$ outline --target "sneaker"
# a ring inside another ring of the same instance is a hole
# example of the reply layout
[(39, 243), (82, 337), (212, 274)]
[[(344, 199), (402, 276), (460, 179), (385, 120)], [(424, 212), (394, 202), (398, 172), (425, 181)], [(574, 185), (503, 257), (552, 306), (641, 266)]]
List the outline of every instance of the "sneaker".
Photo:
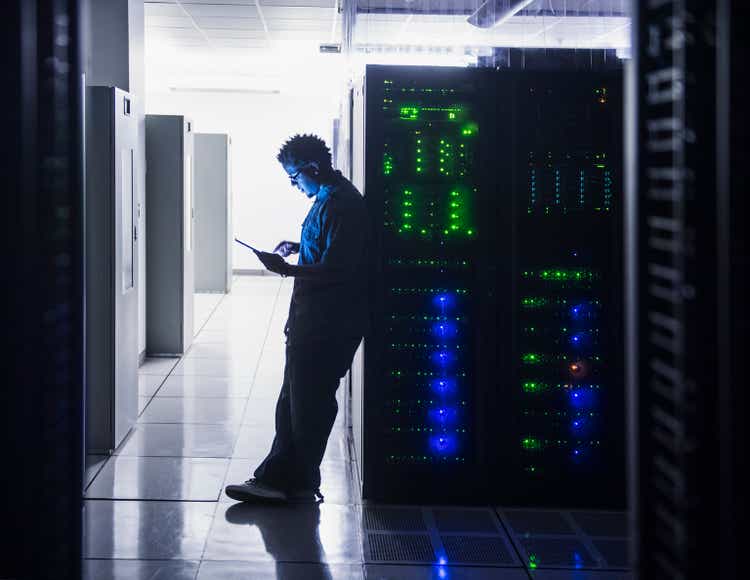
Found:
[(235, 485), (228, 485), (225, 489), (226, 495), (234, 500), (246, 502), (286, 502), (288, 498), (286, 493), (269, 485), (259, 482), (256, 478), (252, 478), (241, 484)]

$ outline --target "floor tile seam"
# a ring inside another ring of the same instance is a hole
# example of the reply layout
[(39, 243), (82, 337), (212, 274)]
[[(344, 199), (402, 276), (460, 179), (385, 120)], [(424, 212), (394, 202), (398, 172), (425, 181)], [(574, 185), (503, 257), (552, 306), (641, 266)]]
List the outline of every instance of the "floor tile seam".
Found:
[(371, 560), (365, 559), (363, 565), (401, 566), (413, 566), (429, 568), (433, 568), (437, 566), (447, 569), (456, 568), (489, 568), (501, 570), (527, 570), (524, 566), (516, 564), (499, 564), (495, 562), (479, 562), (475, 561), (471, 562), (452, 561), (443, 565), (437, 564), (432, 561), (428, 562), (424, 560)]
[(242, 426), (242, 423), (235, 421), (165, 421), (138, 421), (138, 425), (152, 425), (156, 424), (163, 425), (238, 425)]
[(561, 511), (561, 516), (565, 519), (575, 532), (581, 542), (595, 559), (600, 566), (606, 565), (607, 561), (601, 553), (595, 546), (592, 541), (575, 519), (570, 512), (571, 511)]
[[(136, 417), (136, 424), (138, 421), (150, 404), (151, 402), (156, 396), (165, 383), (169, 375), (165, 375), (162, 380), (154, 391), (153, 394), (148, 397), (148, 400)], [(151, 375), (154, 376), (162, 376), (160, 375)]]
[(543, 539), (554, 539), (565, 540), (589, 538), (593, 541), (606, 540), (611, 540), (627, 541), (630, 539), (626, 536), (588, 536), (585, 534), (578, 534), (574, 533), (568, 534), (538, 533), (533, 532), (521, 533), (512, 532), (520, 539), (526, 538)]
[(232, 459), (232, 456), (219, 456), (211, 455), (207, 456), (201, 455), (202, 456), (190, 455), (151, 455), (133, 454), (127, 453), (129, 454), (116, 454), (117, 457), (137, 457), (160, 458), (191, 459)]
[(149, 502), (154, 503), (158, 502), (167, 503), (182, 503), (197, 504), (220, 503), (220, 492), (216, 499), (186, 499), (164, 498), (143, 498), (137, 497), (133, 498), (129, 497), (90, 497), (84, 496), (84, 500), (89, 501), (131, 502)]
[(217, 500), (196, 500), (174, 499), (142, 498), (122, 498), (84, 497), (83, 500), (91, 502), (110, 502), (133, 503), (141, 502), (156, 503), (161, 503), (176, 504), (180, 503), (195, 504), (208, 504), (212, 503), (216, 504), (221, 503)]
[(177, 399), (175, 398), (193, 399), (248, 399), (250, 395), (244, 396), (237, 395), (231, 396), (209, 396), (187, 395), (166, 395), (162, 394), (154, 397), (164, 399)]
[[(216, 303), (197, 332), (194, 332), (193, 339), (203, 330), (210, 320), (216, 310), (224, 300), (228, 294), (223, 293), (220, 298)], [(182, 358), (189, 353), (194, 343), (192, 340), (191, 344), (186, 353), (184, 353)]]
[(113, 456), (113, 454), (109, 454), (101, 463), (101, 466), (97, 469), (95, 474), (91, 478), (87, 485), (83, 488), (83, 496), (85, 497), (86, 492), (93, 484), (96, 479), (100, 474), (108, 462)]
[(211, 378), (234, 379), (252, 379), (254, 375), (226, 374), (210, 374), (188, 373), (174, 373), (168, 376), (173, 377), (196, 377)]
[(628, 568), (600, 567), (584, 566), (580, 567), (555, 565), (549, 565), (539, 564), (532, 570), (546, 570), (569, 571), (611, 572), (627, 572), (632, 571)]
[[(200, 561), (203, 561), (208, 545), (208, 543), (216, 521), (217, 515), (220, 505), (221, 494), (223, 490), (223, 483), (219, 493), (219, 497), (215, 503), (211, 521), (204, 539), (202, 548), (201, 553)], [(200, 565), (199, 563), (198, 569), (200, 569)], [(226, 472), (225, 475), (226, 478)], [(197, 579), (197, 573), (196, 576)]]
[(506, 535), (508, 542), (513, 550), (518, 560), (524, 568), (528, 568), (526, 561), (522, 554), (522, 549), (524, 554), (523, 546), (518, 543), (514, 535), (511, 531), (510, 526), (506, 524), (500, 512), (500, 508), (493, 506), (488, 506), (490, 510), (494, 515)]
[[(338, 500), (334, 499), (330, 500), (326, 497), (324, 500), (319, 502), (319, 506), (327, 506), (350, 507), (354, 508), (358, 510), (362, 508), (362, 504), (355, 500)], [(290, 503), (289, 506), (306, 505), (305, 501), (300, 503)], [(230, 501), (234, 502), (237, 500), (228, 500), (224, 501), (220, 499), (219, 500), (220, 503), (230, 503)], [(358, 528), (361, 529), (361, 526)]]
[(118, 557), (82, 557), (82, 561), (101, 561), (105, 562), (114, 561), (145, 561), (154, 562), (177, 563), (192, 563), (199, 564), (201, 560), (197, 559), (173, 558), (154, 558), (140, 557), (136, 558)]

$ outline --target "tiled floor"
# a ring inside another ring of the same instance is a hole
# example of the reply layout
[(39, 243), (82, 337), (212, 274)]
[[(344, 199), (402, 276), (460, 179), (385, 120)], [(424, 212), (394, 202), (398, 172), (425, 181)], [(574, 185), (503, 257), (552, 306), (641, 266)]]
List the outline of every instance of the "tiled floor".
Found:
[(85, 578), (90, 580), (163, 578), (169, 580), (270, 579), (299, 580), (529, 580), (628, 580), (624, 516), (620, 513), (592, 513), (494, 508), (399, 507), (362, 505), (341, 412), (334, 428), (322, 466), (324, 503), (319, 506), (266, 507), (237, 504), (222, 494), (224, 484), (245, 480), (267, 452), (273, 436), (273, 411), (283, 371), (283, 330), (292, 282), (272, 277), (238, 277), (230, 295), (197, 295), (195, 305), (196, 339), (183, 359), (149, 359), (139, 370), (141, 412), (137, 426), (112, 457), (90, 457), (86, 495)]

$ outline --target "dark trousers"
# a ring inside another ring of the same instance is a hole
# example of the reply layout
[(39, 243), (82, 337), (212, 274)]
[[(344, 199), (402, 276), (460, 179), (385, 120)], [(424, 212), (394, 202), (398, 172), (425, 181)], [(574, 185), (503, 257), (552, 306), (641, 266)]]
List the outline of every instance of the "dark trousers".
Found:
[(336, 393), (340, 380), (349, 369), (361, 338), (346, 337), (324, 341), (297, 343), (290, 341), (287, 345), (284, 378), (275, 413), (276, 432), (271, 451), (253, 474), (259, 481), (287, 491), (314, 490), (320, 486), (320, 466), (338, 409)]

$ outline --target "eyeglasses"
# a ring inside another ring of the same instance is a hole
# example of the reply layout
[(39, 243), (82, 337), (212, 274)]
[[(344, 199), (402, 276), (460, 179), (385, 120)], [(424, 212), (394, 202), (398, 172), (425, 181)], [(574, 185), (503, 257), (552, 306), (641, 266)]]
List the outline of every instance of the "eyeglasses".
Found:
[(290, 174), (289, 177), (292, 184), (292, 185), (296, 185), (298, 177), (304, 168), (305, 169), (308, 165), (304, 165), (298, 170), (294, 174)]

